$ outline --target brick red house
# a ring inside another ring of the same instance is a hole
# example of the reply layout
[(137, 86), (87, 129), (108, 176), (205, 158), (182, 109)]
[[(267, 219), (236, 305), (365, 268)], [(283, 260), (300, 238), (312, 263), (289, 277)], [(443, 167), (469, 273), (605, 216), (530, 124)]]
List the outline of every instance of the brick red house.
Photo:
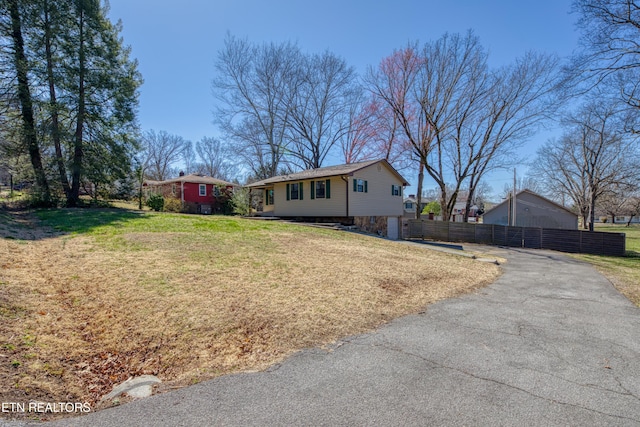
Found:
[(171, 197), (181, 200), (183, 204), (185, 212), (204, 214), (211, 214), (220, 211), (220, 199), (227, 196), (224, 193), (231, 194), (238, 185), (207, 176), (198, 174), (185, 175), (181, 172), (178, 178), (161, 181), (156, 181), (148, 180), (143, 183), (143, 187), (146, 195), (155, 194), (159, 194), (166, 198)]

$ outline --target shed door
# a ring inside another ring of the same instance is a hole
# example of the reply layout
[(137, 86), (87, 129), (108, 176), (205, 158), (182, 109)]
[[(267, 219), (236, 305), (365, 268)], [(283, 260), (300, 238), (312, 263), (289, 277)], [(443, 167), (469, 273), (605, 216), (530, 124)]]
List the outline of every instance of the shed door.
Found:
[(398, 217), (388, 217), (387, 220), (387, 235), (389, 239), (396, 240), (399, 238), (399, 226)]

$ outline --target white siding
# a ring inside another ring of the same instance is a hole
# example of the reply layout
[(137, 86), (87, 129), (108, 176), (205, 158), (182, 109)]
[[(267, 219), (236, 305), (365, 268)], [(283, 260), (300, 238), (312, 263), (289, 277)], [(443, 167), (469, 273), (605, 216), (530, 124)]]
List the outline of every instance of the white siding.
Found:
[(402, 189), (402, 181), (390, 170), (382, 163), (377, 163), (354, 173), (353, 179), (362, 179), (368, 182), (366, 193), (356, 192), (353, 191), (353, 184), (350, 179), (349, 196), (349, 216), (403, 216), (403, 198), (402, 191), (399, 196), (393, 196), (391, 190), (393, 185), (398, 185)]

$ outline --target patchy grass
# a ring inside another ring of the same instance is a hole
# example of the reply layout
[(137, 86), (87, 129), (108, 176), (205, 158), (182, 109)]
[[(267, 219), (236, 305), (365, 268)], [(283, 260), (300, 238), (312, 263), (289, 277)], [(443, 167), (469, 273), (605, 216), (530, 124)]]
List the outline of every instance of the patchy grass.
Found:
[(617, 289), (636, 305), (640, 307), (640, 225), (634, 224), (629, 227), (623, 225), (601, 224), (596, 224), (596, 231), (600, 231), (622, 233), (626, 233), (626, 247), (627, 253), (625, 257), (614, 257), (590, 255), (577, 255), (577, 257), (592, 263), (598, 270), (608, 277)]
[(305, 347), (325, 345), (345, 336), (369, 330), (397, 316), (417, 312), (430, 303), (476, 289), (495, 280), (500, 270), (494, 265), (366, 236), (302, 226), (230, 217), (212, 217), (150, 213), (113, 209), (67, 209), (38, 211), (39, 222), (29, 215), (17, 222), (12, 215), (0, 215), (0, 253), (7, 254), (0, 259), (0, 401), (22, 402), (34, 399), (52, 402), (89, 401), (93, 406), (118, 383), (133, 375), (156, 374), (163, 380), (160, 391), (197, 382), (232, 372), (262, 369)]

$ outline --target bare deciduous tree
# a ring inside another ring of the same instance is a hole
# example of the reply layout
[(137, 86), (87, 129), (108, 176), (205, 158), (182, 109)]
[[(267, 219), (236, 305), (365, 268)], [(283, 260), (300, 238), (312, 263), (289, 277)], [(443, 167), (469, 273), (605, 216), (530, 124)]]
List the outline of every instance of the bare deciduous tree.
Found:
[(598, 210), (611, 217), (611, 223), (615, 223), (615, 218), (624, 213), (625, 207), (630, 196), (628, 192), (631, 189), (617, 186), (613, 186), (609, 190), (600, 197), (597, 202), (597, 206)]
[(371, 104), (365, 104), (362, 93), (359, 97), (359, 102), (352, 103), (349, 113), (349, 125), (344, 137), (339, 142), (341, 152), (345, 163), (353, 163), (370, 159), (370, 152), (369, 148), (371, 139), (375, 137), (375, 133), (371, 130), (374, 122)]
[[(552, 194), (547, 193), (547, 189), (542, 183), (539, 179), (534, 176), (529, 176), (525, 175), (527, 176), (517, 178), (516, 183), (516, 192), (518, 192), (526, 189), (536, 193), (546, 195), (551, 199), (556, 201), (561, 202), (561, 198), (556, 197)], [(508, 197), (513, 194), (513, 182), (504, 184), (500, 197), (504, 199)], [(559, 203), (563, 205), (563, 203)]]
[[(421, 206), (422, 190), (424, 170), (434, 137), (433, 130), (424, 116), (420, 106), (420, 94), (415, 90), (416, 78), (422, 66), (423, 59), (417, 54), (417, 44), (413, 43), (401, 50), (397, 50), (388, 57), (383, 59), (377, 69), (370, 69), (365, 80), (371, 91), (384, 107), (382, 109), (389, 112), (393, 117), (393, 128), (395, 133), (395, 125), (404, 138), (407, 150), (411, 152), (411, 155), (418, 159), (419, 167), (417, 199), (418, 206)], [(420, 208), (416, 213), (416, 218), (420, 218)], [(384, 119), (384, 115), (379, 118)]]
[[(472, 122), (486, 105), (487, 100), (489, 77), (487, 65), (487, 56), (477, 37), (470, 31), (464, 36), (447, 34), (436, 41), (425, 45), (422, 52), (424, 66), (419, 78), (417, 89), (420, 95), (420, 105), (427, 124), (433, 131), (433, 142), (424, 168), (441, 190), (440, 202), (442, 209), (443, 220), (448, 221), (451, 216), (463, 182), (467, 177), (475, 158), (470, 139), (474, 131)], [(447, 193), (447, 179), (451, 175), (453, 191)]]
[(184, 164), (184, 173), (189, 174), (195, 172), (196, 164), (196, 154), (193, 142), (186, 140), (184, 143), (183, 148), (181, 154), (182, 160)]
[(361, 94), (356, 84), (356, 75), (354, 70), (345, 63), (347, 62), (328, 51), (322, 54), (306, 56), (301, 63), (300, 73), (294, 93), (294, 100), (289, 115), (289, 136), (291, 140), (291, 156), (296, 159), (306, 168), (320, 168), (329, 153), (336, 144), (348, 135), (351, 116), (354, 105), (361, 101)]
[(199, 172), (215, 178), (230, 181), (236, 173), (236, 167), (232, 160), (232, 153), (229, 147), (216, 138), (210, 137), (205, 137), (196, 143), (196, 151), (201, 162), (198, 166)]
[(303, 54), (296, 45), (289, 43), (256, 45), (228, 35), (223, 50), (219, 52), (216, 64), (217, 75), (213, 82), (215, 94), (221, 104), (216, 113), (216, 121), (221, 127), (227, 140), (236, 144), (235, 152), (242, 157), (256, 179), (268, 178), (293, 165), (305, 168), (318, 168), (338, 145), (346, 146), (352, 143), (356, 132), (353, 120), (362, 101), (362, 92), (357, 83), (355, 71), (341, 58), (328, 51), (321, 54)]
[(580, 81), (589, 81), (592, 85), (596, 85), (614, 74), (621, 85), (621, 93), (625, 101), (636, 108), (640, 108), (639, 76), (640, 72), (640, 49), (638, 43), (640, 39), (640, 3), (634, 0), (573, 0), (573, 11), (580, 15), (578, 26), (582, 29), (581, 44), (583, 48), (579, 54), (574, 57), (568, 73)]
[(455, 138), (454, 153), (462, 154), (459, 158), (455, 158), (454, 167), (459, 177), (467, 176), (467, 197), (465, 213), (465, 222), (478, 185), (489, 170), (511, 166), (519, 160), (517, 151), (540, 125), (546, 119), (556, 111), (559, 104), (556, 98), (558, 59), (552, 56), (532, 53), (528, 53), (514, 64), (493, 72), (488, 86), (484, 105), (461, 131), (457, 124), (455, 135), (463, 135), (461, 139)]
[(410, 166), (410, 156), (406, 155), (411, 151), (407, 147), (406, 139), (400, 130), (398, 119), (387, 103), (382, 102), (378, 97), (372, 96), (371, 98), (358, 103), (354, 103), (352, 107), (354, 112), (350, 121), (349, 131), (346, 138), (341, 141), (341, 148), (346, 163), (352, 163), (358, 161), (383, 158), (394, 165), (395, 169), (402, 170)]
[(626, 200), (625, 206), (623, 206), (625, 214), (629, 215), (629, 219), (627, 222), (627, 227), (629, 227), (634, 217), (640, 216), (640, 195), (635, 194), (637, 195), (630, 197)]
[(156, 132), (152, 129), (144, 133), (143, 137), (144, 161), (146, 168), (146, 174), (148, 178), (161, 181), (169, 178), (171, 173), (171, 167), (180, 160), (185, 146), (185, 140), (179, 136), (170, 134), (165, 131)]
[(540, 150), (532, 168), (551, 191), (567, 194), (582, 217), (584, 227), (593, 232), (596, 202), (614, 187), (620, 188), (635, 184), (638, 180), (639, 156), (637, 140), (624, 131), (627, 126), (625, 122), (632, 119), (628, 114), (628, 108), (601, 93), (590, 100), (576, 113), (569, 116), (564, 123), (565, 132), (559, 140), (547, 142)]
[(216, 64), (216, 76), (213, 81), (214, 93), (220, 103), (215, 115), (215, 120), (220, 126), (226, 137), (237, 145), (237, 153), (242, 156), (256, 178), (263, 179), (276, 175), (287, 149), (287, 133), (293, 95), (298, 76), (301, 58), (298, 47), (290, 43), (254, 45), (246, 41), (228, 35), (225, 41), (224, 49), (219, 52)]
[(378, 69), (370, 71), (367, 80), (372, 92), (389, 107), (412, 155), (419, 162), (418, 193), (422, 192), (423, 171), (427, 172), (440, 189), (440, 201), (444, 220), (449, 220), (455, 205), (465, 191), (468, 211), (472, 204), (479, 184), (489, 170), (506, 166), (518, 158), (512, 154), (536, 128), (551, 110), (557, 60), (548, 56), (528, 54), (513, 65), (493, 71), (488, 68), (486, 54), (477, 37), (470, 31), (465, 36), (448, 34), (419, 48), (415, 43), (383, 60)]

